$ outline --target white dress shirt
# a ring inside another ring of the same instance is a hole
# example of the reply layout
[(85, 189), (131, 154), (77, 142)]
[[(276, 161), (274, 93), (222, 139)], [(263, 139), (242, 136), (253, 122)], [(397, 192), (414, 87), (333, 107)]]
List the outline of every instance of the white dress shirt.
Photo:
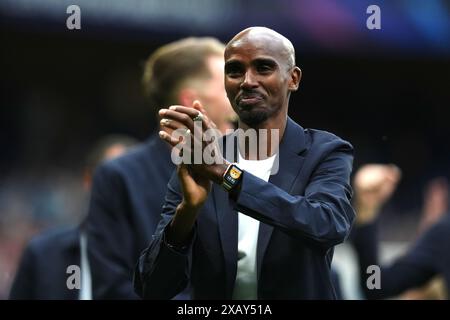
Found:
[[(257, 244), (259, 228), (259, 221), (251, 217), (239, 212), (238, 215), (238, 258), (236, 279), (233, 294), (233, 299), (253, 300), (257, 299), (257, 278), (256, 255)], [(271, 171), (276, 155), (263, 160), (246, 160), (239, 154), (238, 163), (240, 168), (245, 171), (268, 182)]]

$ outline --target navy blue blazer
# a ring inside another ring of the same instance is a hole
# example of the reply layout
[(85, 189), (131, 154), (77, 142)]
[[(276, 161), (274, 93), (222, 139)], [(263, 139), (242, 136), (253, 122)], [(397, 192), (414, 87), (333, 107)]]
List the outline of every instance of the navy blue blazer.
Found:
[(79, 231), (78, 227), (70, 227), (47, 231), (32, 238), (24, 251), (16, 274), (11, 289), (9, 299), (16, 299), (30, 300), (51, 299), (77, 300), (79, 297), (79, 289), (68, 289), (67, 284), (67, 280), (70, 275), (66, 273), (68, 266), (73, 265), (80, 266), (80, 254)]
[(88, 254), (91, 270), (93, 299), (135, 299), (139, 298), (134, 292), (132, 282), (133, 269), (140, 254), (148, 245), (159, 221), (161, 209), (163, 204), (168, 182), (175, 167), (171, 160), (170, 150), (165, 142), (160, 139), (158, 135), (154, 134), (144, 143), (134, 148), (124, 155), (100, 165), (94, 174), (89, 210), (85, 223), (88, 240)]
[[(240, 194), (234, 199), (218, 185), (214, 185), (209, 196), (198, 217), (193, 235), (186, 253), (177, 252), (169, 248), (164, 241), (164, 232), (182, 198), (176, 172), (169, 183), (161, 221), (150, 245), (142, 254), (136, 268), (134, 281), (136, 292), (144, 298), (169, 299), (182, 290), (190, 279), (195, 299), (231, 299), (237, 270), (238, 234), (238, 211), (260, 220), (257, 250), (258, 299), (334, 299), (335, 295), (331, 281), (330, 268), (334, 245), (342, 242), (347, 237), (354, 219), (354, 212), (350, 203), (352, 192), (349, 182), (352, 167), (353, 149), (350, 144), (327, 132), (303, 128), (288, 118), (286, 129), (279, 148), (279, 171), (267, 182), (247, 172), (243, 173)], [(224, 155), (228, 141), (236, 137), (232, 134), (224, 138)]]

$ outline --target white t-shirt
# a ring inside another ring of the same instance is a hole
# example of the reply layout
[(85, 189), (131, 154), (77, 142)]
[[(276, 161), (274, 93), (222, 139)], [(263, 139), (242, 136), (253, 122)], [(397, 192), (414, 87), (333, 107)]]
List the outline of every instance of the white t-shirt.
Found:
[[(257, 300), (257, 277), (256, 254), (259, 226), (259, 221), (251, 217), (239, 212), (238, 215), (238, 258), (236, 279), (232, 299), (253, 300)], [(239, 153), (238, 163), (240, 168), (245, 171), (268, 182), (271, 171), (276, 155), (263, 160), (245, 160)]]

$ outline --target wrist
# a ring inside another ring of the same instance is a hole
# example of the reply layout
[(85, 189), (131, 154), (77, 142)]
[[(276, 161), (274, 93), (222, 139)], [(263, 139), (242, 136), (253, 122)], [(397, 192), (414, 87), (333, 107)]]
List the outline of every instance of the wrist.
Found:
[(204, 204), (202, 203), (198, 205), (193, 205), (187, 202), (183, 199), (181, 203), (177, 206), (176, 213), (179, 213), (185, 215), (195, 215), (202, 206)]
[(221, 185), (223, 182), (224, 176), (230, 164), (229, 162), (225, 160), (223, 164), (215, 164), (213, 170), (213, 175), (211, 180), (215, 183), (219, 185)]
[(184, 246), (188, 241), (189, 236), (192, 232), (196, 219), (199, 208), (192, 206), (185, 202), (181, 202), (177, 207), (176, 212), (170, 224), (166, 230), (167, 239), (167, 243), (174, 247), (180, 248)]
[(379, 207), (371, 206), (366, 206), (361, 204), (357, 202), (355, 206), (356, 216), (356, 220), (355, 222), (359, 225), (363, 225), (372, 223), (378, 216), (379, 211), (380, 209)]

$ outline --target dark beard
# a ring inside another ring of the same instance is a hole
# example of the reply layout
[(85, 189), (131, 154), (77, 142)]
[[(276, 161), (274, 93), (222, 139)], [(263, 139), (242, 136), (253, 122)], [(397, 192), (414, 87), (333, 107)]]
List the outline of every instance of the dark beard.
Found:
[(240, 120), (248, 126), (251, 127), (255, 127), (266, 121), (269, 117), (269, 114), (266, 112), (262, 112), (242, 111), (244, 112), (240, 112), (239, 117)]

